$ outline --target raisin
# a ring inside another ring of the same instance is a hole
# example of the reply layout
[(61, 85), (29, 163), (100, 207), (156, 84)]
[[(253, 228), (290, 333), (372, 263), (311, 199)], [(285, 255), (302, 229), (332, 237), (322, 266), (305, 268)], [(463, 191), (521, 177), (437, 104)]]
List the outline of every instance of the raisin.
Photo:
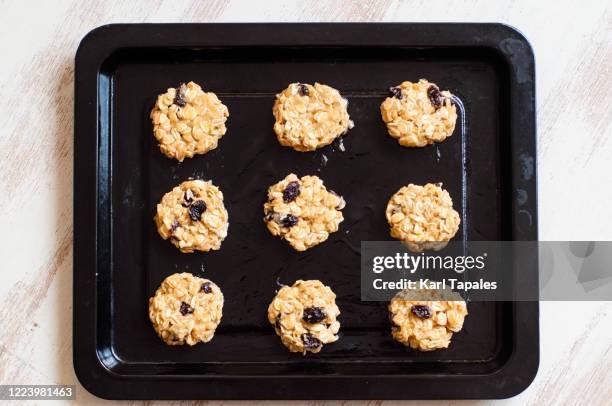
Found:
[(176, 89), (176, 94), (173, 103), (181, 107), (183, 107), (186, 105), (186, 101), (184, 99), (187, 88), (185, 84), (181, 83)]
[(201, 287), (200, 291), (205, 293), (208, 294), (212, 293), (212, 289), (211, 284), (210, 282), (206, 282), (202, 284)]
[(403, 98), (402, 92), (400, 87), (390, 87), (389, 90), (390, 92), (393, 96), (394, 97), (400, 100)]
[(175, 219), (172, 223), (171, 226), (171, 230), (170, 228), (171, 233), (173, 233), (177, 230), (176, 229), (180, 227), (180, 223)]
[(305, 333), (301, 335), (301, 339), (306, 349), (315, 349), (321, 347), (322, 345), (321, 341), (309, 333)]
[(320, 322), (326, 318), (326, 313), (322, 308), (318, 307), (310, 307), (303, 310), (303, 320), (308, 323), (312, 324)]
[(424, 319), (431, 318), (431, 315), (432, 316), (430, 307), (425, 305), (413, 305), (411, 309), (412, 313), (416, 315), (418, 317)]
[(194, 309), (188, 304), (184, 302), (181, 302), (180, 311), (180, 313), (184, 316), (188, 314), (190, 314), (194, 312)]
[(289, 214), (281, 220), (281, 225), (285, 227), (290, 228), (297, 224), (299, 220), (298, 217), (295, 216), (291, 214)]
[(202, 215), (207, 209), (205, 202), (201, 200), (196, 200), (189, 208), (189, 212), (190, 218), (194, 221), (198, 221), (200, 220)]
[(299, 196), (300, 192), (300, 185), (298, 181), (292, 181), (287, 185), (283, 192), (283, 200), (286, 204), (293, 201)]
[(307, 86), (304, 84), (300, 84), (302, 83), (298, 84), (298, 90), (300, 95), (303, 96), (307, 96), (309, 95), (309, 91)]
[(434, 85), (432, 85), (428, 88), (427, 93), (428, 97), (432, 105), (433, 105), (436, 110), (440, 108), (444, 102), (445, 97), (442, 95), (438, 87)]
[(183, 200), (185, 201), (181, 204), (185, 207), (189, 207), (189, 205), (193, 202), (194, 196), (193, 192), (191, 189), (187, 189), (187, 190), (184, 194)]

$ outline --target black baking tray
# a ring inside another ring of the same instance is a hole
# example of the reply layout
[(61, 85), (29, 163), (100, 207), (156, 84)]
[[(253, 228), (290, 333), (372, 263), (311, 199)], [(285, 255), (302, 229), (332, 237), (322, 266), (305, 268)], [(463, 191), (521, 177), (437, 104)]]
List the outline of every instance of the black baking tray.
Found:
[[(512, 396), (526, 388), (535, 376), (539, 360), (538, 302), (471, 303), (463, 331), (455, 335), (450, 349), (425, 354), (408, 349), (391, 340), (385, 303), (360, 301), (360, 241), (389, 239), (384, 209), (389, 196), (406, 183), (444, 182), (463, 218), (458, 240), (537, 240), (534, 59), (529, 42), (513, 28), (497, 24), (136, 24), (103, 26), (90, 32), (82, 41), (76, 54), (74, 179), (74, 367), (81, 384), (98, 397), (121, 399), (364, 399), (501, 398)], [(348, 201), (340, 229), (324, 243), (301, 254), (268, 233), (261, 219), (267, 187), (289, 173), (318, 175)], [(215, 150), (180, 163), (166, 158), (156, 148), (148, 115), (158, 93), (190, 79), (217, 93), (229, 109), (228, 131)], [(167, 347), (154, 333), (147, 316), (148, 299), (166, 276), (183, 270), (212, 279), (222, 288), (226, 299), (223, 319), (212, 342), (195, 346)], [(356, 125), (343, 140), (312, 153), (300, 153), (279, 145), (273, 132), (271, 108), (276, 93), (294, 82), (324, 82), (340, 90), (349, 101), (349, 112)], [(152, 219), (156, 204), (165, 192), (190, 177), (210, 179), (223, 190), (230, 220), (229, 234), (220, 251), (185, 255), (157, 235)], [(305, 356), (287, 352), (266, 320), (266, 309), (275, 292), (277, 279), (286, 284), (298, 279), (320, 279), (334, 289), (341, 312), (342, 338), (318, 354)], [(435, 146), (409, 149), (401, 147), (387, 134), (378, 109), (390, 86), (424, 77), (455, 93), (461, 116), (453, 137)], [(538, 284), (537, 269), (520, 269), (521, 282)]]

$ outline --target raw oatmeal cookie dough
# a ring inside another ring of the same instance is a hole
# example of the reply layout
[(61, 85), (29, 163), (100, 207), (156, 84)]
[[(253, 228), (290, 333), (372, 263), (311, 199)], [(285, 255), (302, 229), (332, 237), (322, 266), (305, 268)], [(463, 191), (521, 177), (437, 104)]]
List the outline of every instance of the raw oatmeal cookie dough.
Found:
[(420, 251), (428, 249), (433, 249), (437, 250), (443, 248), (446, 244), (457, 233), (460, 223), (459, 214), (453, 208), (452, 200), (448, 192), (441, 188), (441, 184), (433, 184), (429, 183), (424, 186), (410, 184), (403, 187), (390, 198), (386, 210), (386, 217), (390, 226), (390, 232), (391, 236), (403, 242), (410, 249), (414, 251)]
[(228, 231), (228, 215), (223, 202), (223, 193), (209, 181), (197, 180), (190, 180), (182, 183), (164, 195), (161, 201), (157, 206), (157, 213), (154, 218), (160, 236), (164, 239), (168, 239), (184, 253), (190, 253), (196, 250), (203, 251), (218, 250)]
[[(468, 314), (466, 304), (457, 293), (447, 289), (443, 291), (433, 290), (423, 290), (416, 292), (409, 290), (400, 291), (391, 301), (388, 307), (392, 328), (392, 335), (394, 339), (406, 346), (422, 351), (430, 351), (443, 348), (448, 348), (453, 333), (461, 331), (466, 314)], [(440, 300), (442, 299), (454, 299), (452, 300)]]
[(203, 91), (199, 85), (193, 82), (186, 84), (182, 83), (176, 88), (169, 88), (166, 93), (159, 95), (150, 116), (152, 120), (154, 135), (158, 142), (161, 152), (170, 158), (174, 158), (181, 162), (186, 157), (190, 158), (197, 154), (203, 154), (217, 147), (218, 141), (226, 132), (225, 123), (229, 114), (227, 107), (220, 102), (215, 93)]
[(335, 302), (336, 296), (331, 289), (317, 280), (298, 280), (291, 286), (284, 286), (280, 289), (268, 308), (268, 320), (274, 327), (277, 335), (281, 337), (282, 343), (292, 352), (307, 352), (318, 353), (324, 345), (337, 341), (340, 324), (337, 318), (340, 312)]
[(389, 89), (393, 96), (385, 99), (380, 108), (383, 120), (386, 124), (389, 134), (398, 140), (400, 145), (408, 147), (422, 147), (435, 142), (441, 142), (453, 133), (457, 117), (456, 108), (451, 99), (451, 93), (447, 91), (440, 91), (436, 85), (422, 78), (417, 84), (406, 81), (395, 87)]
[(215, 331), (221, 320), (224, 300), (222, 292), (217, 285), (206, 279), (196, 277), (189, 273), (176, 273), (166, 278), (156, 292), (154, 297), (149, 299), (149, 317), (157, 334), (167, 345), (194, 345), (200, 342), (208, 342), (213, 338)]
[(282, 92), (277, 94), (275, 103), (273, 107), (273, 113), (276, 120), (274, 130), (281, 145), (291, 147), (298, 151), (313, 151), (330, 143), (353, 127), (353, 123), (350, 119), (347, 109), (348, 101), (341, 96), (339, 91), (329, 86), (317, 83), (313, 84), (292, 83)]
[(339, 225), (343, 220), (342, 209), (346, 206), (343, 198), (332, 191), (328, 191), (324, 185), (322, 180), (316, 176), (304, 176), (300, 179), (294, 174), (289, 174), (286, 178), (270, 187), (268, 191), (268, 200), (264, 205), (264, 220), (269, 231), (275, 236), (279, 236), (289, 242), (293, 248), (299, 251), (303, 251), (327, 240), (329, 234), (338, 230)]

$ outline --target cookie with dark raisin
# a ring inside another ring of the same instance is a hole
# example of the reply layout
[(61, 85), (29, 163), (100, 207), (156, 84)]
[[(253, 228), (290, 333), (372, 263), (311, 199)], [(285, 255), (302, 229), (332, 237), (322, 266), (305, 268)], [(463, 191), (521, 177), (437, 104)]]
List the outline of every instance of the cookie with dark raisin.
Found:
[(219, 141), (227, 131), (225, 123), (229, 115), (228, 109), (218, 98), (215, 93), (205, 91), (197, 84), (193, 82), (179, 84), (176, 88), (170, 88), (164, 93), (158, 96), (155, 105), (150, 114), (153, 126), (153, 134), (157, 141), (161, 152), (168, 157), (182, 161), (186, 158), (190, 158), (197, 154), (203, 154), (217, 147)]
[(448, 90), (441, 91), (436, 84), (421, 79), (416, 83), (406, 81), (389, 89), (391, 95), (384, 100), (380, 107), (382, 118), (386, 125), (389, 134), (398, 141), (400, 145), (408, 147), (421, 147), (441, 141), (452, 135), (456, 124), (457, 116), (456, 107), (452, 100), (452, 95)]
[(270, 187), (268, 191), (268, 199), (264, 206), (264, 221), (269, 231), (275, 236), (279, 236), (289, 242), (293, 248), (299, 251), (303, 251), (323, 242), (328, 238), (330, 234), (338, 230), (339, 225), (343, 220), (342, 210), (345, 205), (343, 198), (332, 191), (327, 190), (322, 180), (315, 176), (306, 176), (299, 178), (294, 174), (290, 174), (284, 179)]
[(446, 348), (450, 345), (453, 334), (459, 332), (462, 328), (467, 312), (466, 304), (459, 294), (449, 289), (431, 290), (412, 290), (408, 289), (398, 293), (391, 301), (388, 307), (391, 326), (391, 332), (394, 339), (406, 346), (422, 351), (431, 351)]
[(314, 85), (301, 83), (292, 83), (287, 88), (277, 95), (273, 108), (273, 114), (276, 120), (273, 128), (281, 145), (290, 147), (297, 151), (303, 152), (312, 151), (330, 144), (336, 139), (346, 133), (353, 125), (347, 110), (348, 102), (337, 90), (327, 85), (316, 83)]
[(149, 299), (149, 318), (158, 336), (168, 345), (194, 345), (201, 342), (208, 342), (213, 338), (215, 331), (221, 320), (224, 300), (223, 295), (219, 287), (211, 281), (197, 277), (189, 273), (176, 273), (166, 278), (156, 292), (154, 296)]
[(164, 195), (157, 207), (157, 212), (154, 218), (157, 229), (161, 237), (169, 240), (184, 253), (190, 253), (196, 251), (207, 251), (220, 249), (222, 242), (228, 234), (228, 214), (225, 208), (221, 191), (209, 181), (191, 180), (182, 183)]
[(337, 318), (341, 312), (335, 302), (336, 296), (330, 288), (317, 280), (298, 280), (291, 286), (282, 286), (269, 306), (268, 311), (268, 319), (283, 343), (291, 352), (314, 353), (320, 352), (324, 345), (337, 341), (340, 324)]

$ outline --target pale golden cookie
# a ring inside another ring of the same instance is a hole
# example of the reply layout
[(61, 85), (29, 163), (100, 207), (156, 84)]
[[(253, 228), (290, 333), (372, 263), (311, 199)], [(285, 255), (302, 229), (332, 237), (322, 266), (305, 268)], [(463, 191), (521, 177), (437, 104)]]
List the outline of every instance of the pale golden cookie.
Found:
[(457, 118), (456, 108), (451, 98), (451, 93), (447, 91), (440, 91), (436, 85), (422, 78), (417, 84), (406, 81), (395, 87), (389, 88), (393, 96), (385, 99), (380, 108), (383, 121), (385, 122), (390, 135), (398, 140), (400, 145), (408, 147), (422, 147), (435, 142), (441, 142), (453, 133)]
[(168, 239), (184, 253), (190, 253), (196, 250), (203, 251), (218, 250), (228, 231), (228, 215), (223, 202), (223, 193), (209, 181), (197, 180), (191, 180), (182, 183), (164, 195), (161, 201), (157, 206), (157, 213), (154, 218), (160, 236), (164, 239)]
[(338, 230), (339, 225), (343, 220), (342, 210), (345, 206), (345, 201), (335, 193), (326, 189), (322, 180), (315, 176), (305, 176), (300, 179), (294, 174), (290, 174), (286, 178), (270, 187), (268, 191), (268, 200), (264, 205), (264, 220), (269, 231), (275, 236), (279, 236), (289, 242), (293, 248), (299, 251), (303, 251), (327, 240), (329, 234)]
[(392, 328), (392, 335), (395, 340), (407, 346), (422, 351), (430, 351), (449, 347), (452, 335), (462, 329), (465, 317), (468, 314), (466, 304), (458, 294), (447, 289), (443, 291), (433, 290), (421, 290), (417, 292), (406, 290), (398, 293), (391, 301), (388, 307)]
[(273, 112), (276, 122), (273, 128), (281, 145), (291, 147), (298, 151), (313, 151), (330, 143), (353, 127), (353, 123), (350, 119), (347, 109), (348, 102), (340, 94), (337, 90), (329, 86), (317, 83), (313, 85), (297, 83), (292, 83), (282, 92), (277, 94), (275, 103), (273, 107)]
[(411, 184), (403, 187), (390, 198), (386, 210), (386, 217), (390, 226), (390, 233), (392, 237), (404, 242), (412, 251), (420, 251), (424, 249), (441, 249), (457, 233), (460, 223), (459, 214), (453, 208), (452, 200), (447, 191), (441, 188), (441, 184), (436, 185), (430, 183), (423, 186)]
[(268, 308), (268, 320), (274, 327), (283, 344), (292, 352), (307, 352), (318, 353), (324, 345), (337, 341), (340, 324), (337, 318), (340, 312), (335, 302), (336, 296), (331, 289), (317, 280), (298, 280), (291, 286), (285, 286), (280, 289)]
[(176, 273), (166, 278), (158, 289), (153, 297), (149, 299), (149, 317), (157, 334), (167, 345), (194, 345), (200, 342), (208, 342), (213, 338), (215, 331), (221, 320), (224, 301), (223, 294), (217, 285), (206, 279), (196, 277), (189, 273)]
[(229, 114), (227, 107), (211, 92), (204, 92), (200, 86), (193, 82), (180, 84), (178, 88), (169, 88), (166, 93), (159, 95), (150, 116), (152, 120), (154, 136), (158, 141), (161, 152), (170, 158), (174, 158), (182, 162), (185, 157), (191, 158), (196, 154), (203, 154), (217, 147), (218, 141), (226, 132), (225, 123)]

